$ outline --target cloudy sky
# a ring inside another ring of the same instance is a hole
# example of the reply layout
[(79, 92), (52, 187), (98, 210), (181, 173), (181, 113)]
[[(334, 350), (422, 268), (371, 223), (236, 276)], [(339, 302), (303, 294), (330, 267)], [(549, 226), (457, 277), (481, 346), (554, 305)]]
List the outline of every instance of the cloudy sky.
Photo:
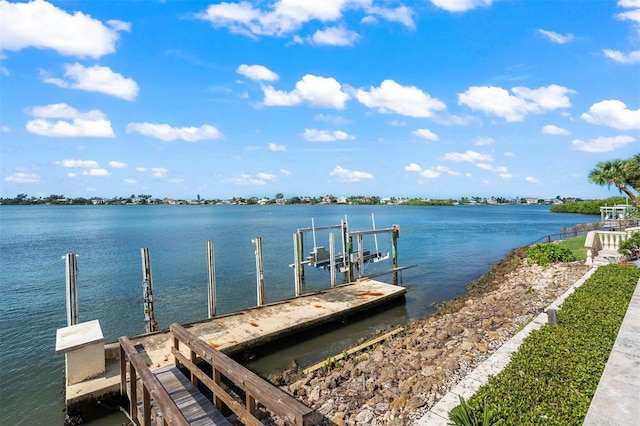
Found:
[(235, 196), (362, 195), (454, 198), (477, 196), (606, 198), (619, 192), (590, 184), (586, 177), (599, 161), (629, 158), (640, 150), (640, 0), (601, 1), (403, 0), (278, 0), (227, 2), (181, 1), (53, 1), (11, 2), (0, 0), (1, 196), (10, 198), (22, 192), (31, 196), (106, 197), (146, 194), (179, 198), (227, 198)]

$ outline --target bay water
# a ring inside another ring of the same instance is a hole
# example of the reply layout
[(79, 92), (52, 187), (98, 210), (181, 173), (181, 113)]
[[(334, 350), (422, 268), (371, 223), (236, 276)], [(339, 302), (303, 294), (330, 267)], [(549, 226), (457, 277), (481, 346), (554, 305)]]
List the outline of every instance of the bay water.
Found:
[[(145, 332), (142, 298), (141, 248), (148, 247), (151, 252), (156, 319), (163, 330), (172, 322), (187, 323), (207, 318), (207, 240), (214, 240), (215, 250), (218, 315), (240, 310), (256, 305), (256, 264), (252, 239), (262, 237), (266, 303), (294, 297), (293, 235), (300, 227), (337, 225), (346, 218), (352, 231), (372, 229), (374, 219), (377, 230), (398, 224), (402, 230), (398, 243), (399, 266), (417, 265), (401, 272), (401, 284), (407, 288), (406, 303), (350, 321), (342, 328), (327, 328), (326, 333), (282, 345), (266, 354), (247, 354), (246, 365), (262, 374), (296, 363), (304, 367), (341, 352), (362, 337), (392, 325), (403, 325), (411, 318), (432, 314), (434, 303), (450, 300), (463, 293), (465, 284), (479, 277), (513, 248), (533, 243), (566, 227), (599, 220), (596, 216), (551, 213), (548, 206), (524, 205), (433, 207), (320, 205), (306, 206), (208, 206), (0, 206), (0, 425), (47, 425), (64, 423), (63, 382), (64, 356), (55, 354), (56, 329), (66, 326), (65, 269), (64, 254), (78, 254), (79, 322), (99, 319), (106, 342), (116, 341), (120, 335), (134, 336)], [(329, 271), (305, 268), (305, 293), (330, 287)], [(363, 245), (370, 251), (391, 252), (391, 239), (386, 233), (377, 237), (367, 236)], [(366, 265), (365, 275), (391, 269), (390, 261)], [(328, 230), (315, 233), (316, 245), (329, 248)], [(93, 424), (122, 424), (121, 416)], [(305, 238), (307, 252), (314, 247), (311, 232)], [(390, 283), (391, 274), (375, 278)], [(340, 241), (339, 230), (335, 230), (336, 240)], [(339, 241), (335, 250), (342, 251)]]

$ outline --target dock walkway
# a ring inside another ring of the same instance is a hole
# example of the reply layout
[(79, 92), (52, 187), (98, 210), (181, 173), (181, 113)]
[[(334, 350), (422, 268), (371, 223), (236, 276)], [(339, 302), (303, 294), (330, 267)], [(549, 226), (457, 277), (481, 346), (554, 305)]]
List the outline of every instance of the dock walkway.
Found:
[[(193, 323), (184, 326), (187, 330), (206, 342), (212, 347), (228, 355), (324, 324), (329, 323), (398, 299), (404, 296), (406, 288), (369, 279), (364, 279), (353, 283), (340, 286), (317, 293), (257, 307), (243, 311)], [(118, 392), (120, 381), (119, 356), (107, 356), (105, 374), (98, 378), (67, 386), (65, 395), (67, 407)], [(173, 339), (169, 330), (130, 338), (152, 371), (169, 366), (173, 363), (172, 351)], [(109, 352), (115, 352), (112, 347)]]

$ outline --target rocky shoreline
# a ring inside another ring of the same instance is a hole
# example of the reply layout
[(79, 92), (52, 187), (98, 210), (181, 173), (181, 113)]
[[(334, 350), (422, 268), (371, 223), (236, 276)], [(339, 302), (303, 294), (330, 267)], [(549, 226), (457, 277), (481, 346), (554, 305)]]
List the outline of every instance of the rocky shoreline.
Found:
[[(314, 409), (324, 417), (319, 424), (332, 425), (406, 425), (421, 417), (467, 374), (494, 352), (523, 326), (561, 295), (589, 269), (583, 262), (557, 263), (544, 267), (528, 264), (523, 249), (516, 249), (491, 267), (489, 271), (477, 280), (467, 285), (467, 293), (453, 300), (437, 306), (437, 312), (426, 317), (412, 320), (405, 326), (405, 330), (365, 351), (354, 354), (335, 364), (305, 375), (300, 369), (293, 368), (269, 379)], [(265, 423), (278, 424), (278, 419), (266, 419)]]

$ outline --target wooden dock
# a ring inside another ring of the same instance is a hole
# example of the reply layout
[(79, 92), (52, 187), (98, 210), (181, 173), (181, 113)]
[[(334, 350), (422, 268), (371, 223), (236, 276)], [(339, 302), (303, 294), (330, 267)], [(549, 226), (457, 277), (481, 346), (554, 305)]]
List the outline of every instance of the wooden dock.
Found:
[[(318, 293), (298, 297), (190, 324), (184, 325), (185, 329), (219, 351), (228, 355), (277, 340), (286, 336), (332, 322), (404, 297), (406, 288), (369, 279), (363, 279), (357, 282), (328, 289)], [(66, 406), (70, 407), (80, 405), (87, 401), (99, 399), (109, 394), (117, 394), (120, 390), (120, 364), (119, 343), (105, 345), (106, 355), (105, 374), (97, 378), (66, 386)], [(172, 355), (173, 337), (168, 330), (132, 337), (130, 341), (152, 371), (172, 366), (175, 360)]]
[(317, 415), (314, 411), (290, 395), (253, 373), (178, 324), (174, 323), (170, 327), (173, 344), (171, 348), (175, 366), (162, 368), (152, 371), (138, 350), (125, 335), (120, 338), (120, 392), (129, 396), (129, 415), (143, 426), (159, 425), (202, 426), (208, 425), (231, 426), (231, 422), (223, 415), (223, 411), (231, 414), (244, 425), (261, 426), (259, 407), (264, 407), (268, 412), (292, 425), (309, 426)]

